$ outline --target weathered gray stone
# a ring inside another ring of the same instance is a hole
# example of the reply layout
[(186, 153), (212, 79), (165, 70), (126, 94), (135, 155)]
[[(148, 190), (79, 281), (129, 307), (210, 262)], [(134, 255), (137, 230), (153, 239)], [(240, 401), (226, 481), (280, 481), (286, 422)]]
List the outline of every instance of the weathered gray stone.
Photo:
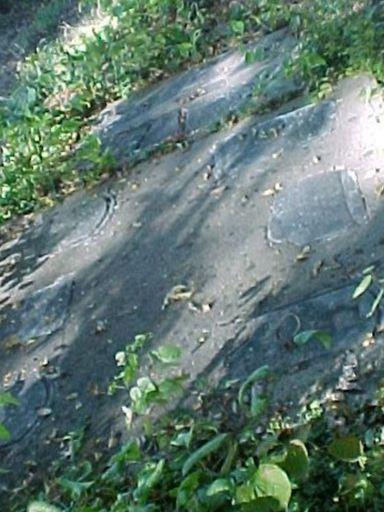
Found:
[(59, 330), (63, 325), (67, 316), (72, 296), (73, 280), (71, 276), (59, 277), (53, 284), (52, 284), (37, 291), (24, 300), (21, 305), (8, 311), (6, 315), (6, 318), (0, 326), (0, 340), (6, 340), (10, 337), (15, 336), (19, 342), (27, 343), (39, 339), (44, 338)]
[(312, 137), (319, 136), (329, 129), (329, 124), (336, 113), (336, 103), (332, 101), (325, 101), (317, 105), (313, 104), (304, 106), (287, 113), (275, 116), (265, 121), (252, 120), (234, 134), (232, 134), (214, 148), (210, 162), (215, 178), (219, 179), (234, 175), (240, 170), (256, 162), (260, 165), (271, 160), (274, 151), (282, 153), (304, 143), (308, 143)]
[(38, 251), (41, 256), (49, 252), (58, 251), (83, 244), (96, 235), (103, 229), (112, 216), (116, 205), (116, 201), (115, 194), (108, 190), (103, 190), (96, 194), (82, 194), (83, 199), (79, 196), (74, 200), (72, 196), (59, 208), (56, 207), (45, 213), (44, 217), (38, 218), (28, 236), (31, 243), (38, 246)]
[(328, 239), (338, 235), (342, 231), (352, 230), (355, 226), (366, 223), (368, 219), (362, 196), (355, 173), (348, 171), (330, 171), (305, 178), (291, 185), (278, 194), (273, 203), (271, 220), (269, 226), (269, 237), (271, 241), (276, 242), (288, 241), (298, 245), (305, 245), (317, 240)]
[(194, 135), (212, 126), (217, 122), (238, 111), (251, 99), (254, 88), (261, 85), (262, 93), (255, 101), (255, 105), (261, 105), (300, 91), (302, 86), (296, 80), (286, 78), (282, 70), (283, 63), (297, 43), (283, 30), (262, 38), (254, 47), (267, 56), (264, 60), (250, 64), (245, 63), (245, 51), (231, 51), (208, 63), (204, 67), (190, 70), (150, 90), (109, 106), (101, 113), (94, 130), (99, 136), (104, 146), (110, 150), (119, 161), (135, 158), (138, 154), (152, 149), (164, 141), (182, 139), (187, 136)]
[[(362, 342), (366, 339), (367, 333), (372, 332), (380, 313), (376, 312), (375, 317), (366, 318), (375, 297), (374, 293), (366, 293), (360, 301), (352, 301), (354, 286), (348, 286), (293, 303), (250, 320), (251, 335), (246, 337), (241, 346), (228, 355), (226, 363), (230, 376), (243, 378), (259, 366), (267, 364), (275, 374), (276, 382), (273, 397), (280, 402), (298, 400), (315, 388), (324, 390), (336, 385), (341, 373), (340, 360), (353, 354), (360, 354)], [(293, 341), (295, 336), (302, 331), (319, 330), (330, 335), (332, 339), (329, 347), (325, 347), (315, 337), (303, 345), (297, 346)]]
[(10, 433), (11, 437), (9, 440), (5, 441), (0, 440), (0, 449), (8, 447), (19, 442), (27, 435), (31, 434), (45, 414), (49, 414), (50, 386), (49, 381), (39, 379), (18, 380), (9, 391), (11, 392), (12, 396), (18, 400), (18, 405), (13, 405), (0, 408), (0, 423), (4, 424)]

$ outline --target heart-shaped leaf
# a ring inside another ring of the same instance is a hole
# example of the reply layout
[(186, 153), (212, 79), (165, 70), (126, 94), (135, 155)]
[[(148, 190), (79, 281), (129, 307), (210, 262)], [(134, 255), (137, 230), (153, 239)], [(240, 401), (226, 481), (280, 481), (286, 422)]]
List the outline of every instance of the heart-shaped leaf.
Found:
[(334, 439), (330, 445), (328, 449), (330, 454), (334, 457), (340, 460), (348, 462), (354, 462), (358, 461), (363, 454), (363, 446), (360, 440), (355, 436), (351, 435), (342, 438)]
[(279, 466), (272, 464), (261, 464), (258, 469), (253, 479), (257, 494), (260, 497), (269, 497), (275, 499), (278, 503), (280, 510), (285, 510), (288, 506), (292, 491), (291, 484), (287, 475)]

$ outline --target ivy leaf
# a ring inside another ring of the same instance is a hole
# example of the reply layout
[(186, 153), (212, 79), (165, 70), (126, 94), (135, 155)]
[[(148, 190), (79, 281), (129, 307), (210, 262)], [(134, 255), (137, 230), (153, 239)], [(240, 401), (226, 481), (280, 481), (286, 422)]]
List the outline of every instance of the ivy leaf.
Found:
[(232, 492), (234, 488), (234, 486), (233, 482), (229, 479), (225, 479), (221, 478), (214, 481), (212, 483), (208, 488), (206, 492), (207, 496), (213, 496), (220, 493), (225, 492)]
[(237, 35), (243, 35), (245, 30), (245, 25), (243, 21), (241, 20), (232, 20), (230, 24), (231, 26), (232, 31)]
[(288, 506), (292, 491), (291, 484), (287, 475), (279, 466), (272, 464), (261, 464), (258, 469), (253, 478), (253, 480), (258, 497), (267, 497), (275, 499), (278, 503), (278, 510), (286, 510)]
[(138, 484), (134, 494), (136, 499), (143, 501), (145, 501), (146, 498), (151, 489), (156, 485), (162, 476), (165, 464), (165, 460), (161, 459), (158, 463), (148, 463), (140, 472), (138, 476)]
[(301, 480), (307, 475), (309, 467), (309, 462), (307, 449), (302, 441), (296, 439), (291, 441), (290, 441), (286, 456), (282, 463), (280, 465), (283, 470), (289, 475), (289, 477), (295, 480)]
[(192, 468), (194, 466), (213, 452), (217, 451), (228, 438), (228, 434), (224, 433), (219, 434), (202, 446), (188, 457), (183, 466), (182, 471), (182, 475), (186, 476)]
[(151, 352), (151, 355), (157, 360), (162, 363), (167, 364), (177, 364), (181, 356), (181, 348), (174, 346), (169, 345), (165, 346), (162, 346), (155, 350)]
[(177, 490), (177, 496), (176, 501), (178, 509), (181, 507), (187, 507), (189, 501), (196, 493), (199, 488), (200, 484), (200, 478), (204, 477), (204, 473), (200, 471), (196, 471), (189, 474), (180, 484)]
[(306, 330), (308, 331), (303, 331), (294, 336), (293, 341), (297, 346), (302, 346), (309, 342), (310, 340), (314, 339), (318, 341), (322, 344), (324, 348), (329, 349), (331, 345), (332, 339), (331, 335), (325, 331), (315, 330)]
[(365, 276), (364, 277), (356, 288), (355, 289), (352, 298), (355, 299), (359, 297), (367, 291), (373, 280), (372, 274), (369, 274)]
[(330, 454), (337, 459), (347, 462), (357, 462), (363, 454), (363, 446), (360, 440), (355, 436), (351, 435), (342, 438), (334, 439), (330, 445), (328, 449)]

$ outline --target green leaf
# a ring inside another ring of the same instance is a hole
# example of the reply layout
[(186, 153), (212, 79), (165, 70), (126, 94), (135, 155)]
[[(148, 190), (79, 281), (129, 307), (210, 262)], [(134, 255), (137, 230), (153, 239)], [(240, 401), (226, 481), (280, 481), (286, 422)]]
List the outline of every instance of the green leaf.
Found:
[(82, 494), (92, 486), (94, 482), (92, 481), (85, 482), (73, 480), (64, 477), (60, 477), (57, 481), (60, 486), (69, 493), (72, 499), (76, 499), (80, 498)]
[(253, 502), (256, 496), (255, 493), (255, 489), (253, 484), (249, 482), (248, 482), (236, 487), (235, 496), (235, 500), (237, 504), (240, 504)]
[(358, 461), (363, 454), (363, 446), (360, 440), (355, 436), (351, 435), (342, 438), (334, 439), (330, 445), (328, 449), (330, 454), (337, 459), (348, 462), (354, 462)]
[(128, 462), (136, 462), (141, 460), (141, 454), (139, 445), (136, 440), (131, 440), (122, 447), (119, 452), (114, 455), (113, 456), (110, 461), (108, 469), (102, 474), (102, 480), (104, 481), (113, 479), (120, 476), (124, 475), (124, 469)]
[(279, 506), (279, 510), (285, 510), (288, 506), (292, 491), (291, 484), (287, 475), (281, 468), (273, 464), (261, 464), (258, 469), (253, 479), (257, 494), (260, 497), (268, 497), (276, 499)]
[(176, 396), (180, 396), (184, 390), (183, 383), (186, 378), (178, 376), (174, 377), (167, 378), (160, 382), (158, 386), (159, 394), (163, 401), (167, 401), (171, 398)]
[(251, 403), (251, 409), (250, 407), (251, 414), (253, 418), (256, 418), (262, 415), (266, 409), (266, 408), (268, 401), (265, 397), (255, 396), (252, 396)]
[(55, 506), (47, 504), (47, 503), (39, 501), (35, 501), (31, 503), (30, 503), (27, 508), (27, 512), (60, 512), (60, 509)]
[(152, 356), (159, 361), (165, 364), (177, 364), (181, 356), (181, 348), (174, 346), (168, 345), (166, 346), (162, 346), (156, 350), (151, 352)]
[(309, 330), (307, 331), (303, 331), (299, 333), (294, 336), (293, 341), (297, 346), (302, 346), (309, 342), (310, 340), (314, 339), (318, 341), (322, 344), (324, 348), (329, 349), (331, 345), (332, 339), (331, 335), (325, 331), (315, 330)]
[(264, 48), (260, 47), (253, 50), (250, 50), (246, 51), (245, 56), (245, 60), (248, 65), (257, 61), (261, 61), (265, 59), (265, 53)]
[(200, 471), (196, 471), (189, 474), (180, 484), (177, 490), (177, 506), (178, 508), (187, 506), (190, 499), (193, 497), (200, 486), (200, 479), (205, 475)]
[(218, 479), (212, 482), (212, 483), (208, 488), (206, 492), (207, 496), (213, 496), (220, 493), (225, 492), (232, 492), (234, 488), (234, 486), (233, 482), (229, 479), (225, 479), (221, 478), (223, 479)]
[(189, 473), (193, 466), (194, 466), (213, 452), (217, 451), (228, 438), (228, 434), (224, 433), (219, 434), (202, 446), (188, 457), (183, 466), (182, 471), (182, 475), (184, 476)]
[(159, 481), (162, 475), (164, 468), (165, 464), (165, 460), (161, 459), (158, 463), (148, 463), (140, 472), (138, 476), (138, 483), (137, 488), (134, 493), (136, 498), (145, 499), (150, 491)]
[(238, 35), (242, 35), (244, 34), (245, 26), (244, 22), (241, 20), (232, 20), (230, 24), (231, 28), (234, 33)]
[(260, 367), (250, 374), (246, 380), (242, 385), (240, 388), (238, 395), (238, 401), (240, 405), (243, 405), (244, 401), (244, 395), (246, 388), (250, 385), (255, 383), (256, 381), (264, 379), (270, 375), (270, 371), (269, 366), (265, 365), (261, 367)]
[(1, 423), (0, 424), (0, 440), (5, 441), (7, 441), (11, 439), (11, 435), (8, 429)]
[(13, 397), (11, 393), (7, 392), (4, 392), (0, 393), (0, 407), (8, 405), (15, 405), (15, 406), (19, 405), (19, 401), (14, 397)]
[(367, 318), (368, 318), (372, 317), (380, 303), (384, 295), (384, 289), (382, 288), (381, 288), (372, 304), (371, 308), (368, 314), (367, 313)]
[(172, 440), (170, 444), (173, 446), (189, 448), (190, 445), (192, 440), (193, 434), (193, 427), (191, 427), (188, 432), (181, 432), (177, 435), (175, 439)]
[(352, 298), (355, 299), (365, 293), (371, 284), (373, 280), (373, 278), (371, 274), (369, 274), (364, 277), (356, 288), (355, 289)]
[(309, 462), (307, 449), (302, 441), (297, 439), (290, 441), (286, 456), (282, 463), (280, 465), (284, 471), (288, 474), (289, 477), (295, 480), (301, 480), (307, 475), (309, 467)]

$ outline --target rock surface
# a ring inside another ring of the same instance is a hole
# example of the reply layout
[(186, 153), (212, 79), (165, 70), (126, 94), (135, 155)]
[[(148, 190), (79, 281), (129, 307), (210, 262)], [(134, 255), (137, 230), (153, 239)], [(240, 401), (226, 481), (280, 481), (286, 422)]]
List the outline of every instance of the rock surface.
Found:
[(230, 51), (208, 63), (203, 67), (192, 69), (149, 90), (138, 94), (132, 99), (118, 101), (106, 108), (99, 116), (94, 131), (101, 138), (104, 147), (109, 149), (119, 162), (129, 161), (138, 159), (165, 142), (179, 141), (202, 134), (232, 114), (236, 114), (250, 102), (256, 89), (261, 89), (263, 93), (253, 100), (254, 108), (280, 100), (286, 95), (297, 94), (302, 87), (298, 81), (284, 76), (283, 63), (290, 55), (295, 45), (295, 41), (284, 29), (263, 38), (250, 49), (259, 59), (249, 65), (245, 59), (245, 51), (239, 50)]
[[(248, 118), (219, 132), (197, 138), (188, 148), (142, 162), (127, 174), (113, 179), (92, 191), (76, 194), (60, 205), (37, 216), (34, 223), (14, 241), (1, 248), (2, 281), (0, 295), (2, 321), (0, 325), (0, 377), (3, 385), (21, 399), (21, 408), (9, 408), (1, 417), (13, 432), (12, 440), (0, 446), (3, 468), (22, 467), (26, 460), (36, 460), (41, 466), (58, 456), (61, 436), (89, 424), (93, 439), (102, 438), (102, 450), (110, 436), (123, 431), (120, 406), (126, 395), (113, 400), (104, 393), (115, 372), (114, 355), (139, 333), (152, 332), (154, 345), (174, 344), (183, 348), (182, 368), (189, 372), (191, 382), (204, 378), (212, 382), (229, 378), (243, 378), (260, 365), (268, 363), (277, 375), (273, 396), (276, 402), (300, 402), (313, 393), (343, 386), (344, 369), (352, 357), (362, 380), (355, 390), (362, 392), (374, 370), (379, 378), (383, 367), (383, 336), (378, 333), (366, 344), (367, 337), (382, 320), (382, 309), (367, 317), (375, 296), (375, 289), (352, 301), (352, 293), (363, 268), (373, 263), (381, 273), (384, 247), (382, 220), (384, 108), (381, 95), (364, 94), (377, 87), (370, 77), (360, 76), (343, 80), (330, 99), (310, 104), (305, 97), (283, 104), (278, 110)], [(242, 89), (248, 94), (259, 68), (243, 68), (231, 53), (199, 70), (188, 72), (137, 98), (106, 111), (101, 122), (104, 140), (123, 160), (139, 147), (147, 149), (175, 133), (179, 103), (195, 91), (196, 80), (210, 92), (193, 100), (189, 130), (204, 130), (217, 111), (219, 119)], [(298, 332), (314, 329), (328, 332), (333, 339), (329, 349), (314, 341), (298, 348), (291, 341)], [(170, 291), (180, 283), (192, 291), (192, 298), (163, 306)], [(276, 50), (263, 68), (281, 63), (281, 52)], [(227, 84), (220, 74), (223, 65), (232, 69)], [(267, 38), (266, 45), (282, 39), (280, 32)], [(6, 489), (7, 476), (0, 476)]]

